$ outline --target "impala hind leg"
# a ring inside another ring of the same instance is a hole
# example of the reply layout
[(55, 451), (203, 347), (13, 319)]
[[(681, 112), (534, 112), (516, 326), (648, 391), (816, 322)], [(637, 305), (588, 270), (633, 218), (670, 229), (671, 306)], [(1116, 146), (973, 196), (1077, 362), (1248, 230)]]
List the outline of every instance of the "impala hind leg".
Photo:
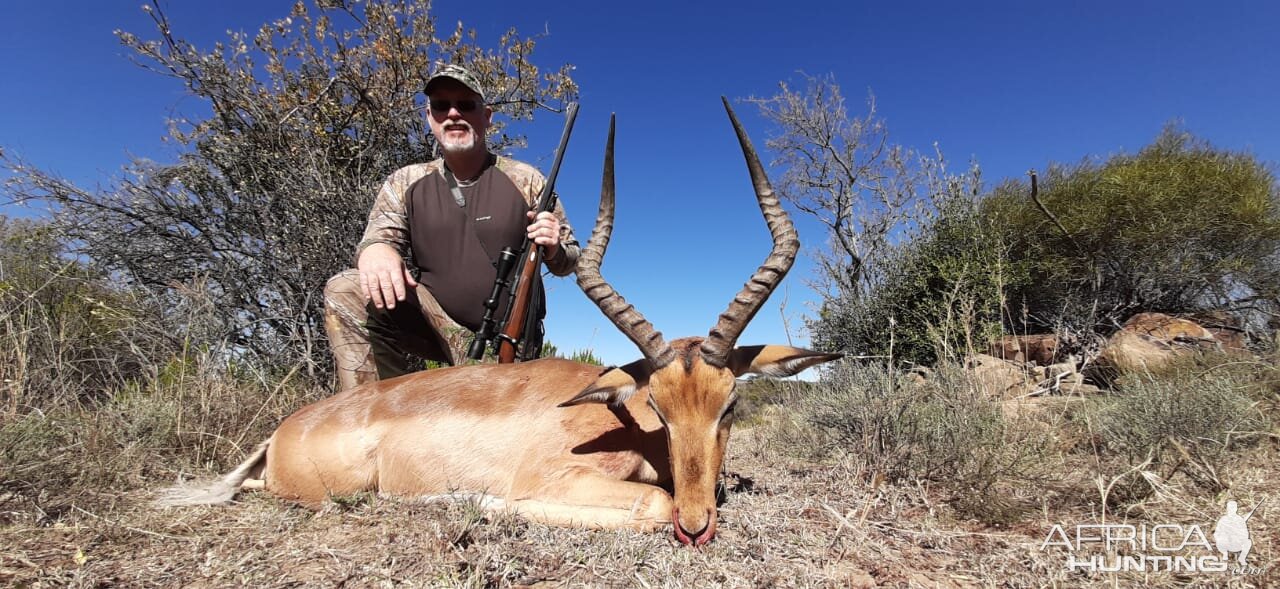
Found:
[(651, 485), (614, 479), (587, 468), (575, 468), (551, 481), (547, 481), (529, 492), (512, 495), (518, 498), (510, 502), (511, 509), (521, 515), (545, 524), (596, 528), (624, 528), (647, 532), (658, 530), (671, 523), (673, 503), (669, 494), (661, 488)]

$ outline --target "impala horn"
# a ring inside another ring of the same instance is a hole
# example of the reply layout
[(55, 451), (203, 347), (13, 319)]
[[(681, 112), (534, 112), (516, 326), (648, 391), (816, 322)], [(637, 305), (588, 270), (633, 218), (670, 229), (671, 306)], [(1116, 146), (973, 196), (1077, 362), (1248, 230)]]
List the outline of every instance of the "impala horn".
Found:
[(600, 266), (612, 233), (615, 208), (614, 149), (615, 117), (611, 115), (608, 139), (606, 147), (600, 204), (597, 219), (588, 246), (580, 255), (576, 269), (577, 283), (583, 291), (619, 329), (625, 335), (633, 342), (650, 362), (655, 370), (664, 367), (674, 359), (675, 353), (651, 323), (608, 284), (600, 274)]
[(726, 98), (721, 98), (740, 142), (760, 208), (773, 238), (772, 251), (719, 318), (700, 348), (703, 360), (712, 366), (723, 367), (727, 365), (729, 357), (739, 336), (792, 266), (799, 248), (799, 239), (791, 220), (782, 207), (771, 186), (750, 140)]

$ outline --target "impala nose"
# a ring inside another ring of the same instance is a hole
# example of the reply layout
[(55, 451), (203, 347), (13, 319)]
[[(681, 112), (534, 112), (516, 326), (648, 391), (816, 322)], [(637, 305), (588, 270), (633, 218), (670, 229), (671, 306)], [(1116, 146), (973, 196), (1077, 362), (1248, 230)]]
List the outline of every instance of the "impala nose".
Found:
[(704, 517), (699, 523), (689, 522), (689, 526), (681, 519), (679, 508), (674, 508), (672, 518), (675, 535), (680, 542), (687, 545), (700, 546), (705, 544), (715, 537), (716, 529), (716, 517), (713, 509), (706, 509)]

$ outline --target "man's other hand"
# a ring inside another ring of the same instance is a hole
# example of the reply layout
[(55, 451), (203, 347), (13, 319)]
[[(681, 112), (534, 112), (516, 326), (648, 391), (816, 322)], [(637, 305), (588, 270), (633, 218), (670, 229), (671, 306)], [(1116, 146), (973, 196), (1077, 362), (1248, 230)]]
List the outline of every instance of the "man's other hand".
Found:
[(418, 283), (413, 278), (400, 255), (392, 246), (382, 243), (375, 243), (365, 248), (361, 253), (357, 262), (361, 287), (368, 301), (372, 301), (377, 308), (394, 309), (397, 301), (405, 300), (407, 288), (417, 287)]
[(560, 231), (560, 224), (558, 218), (551, 212), (541, 212), (536, 214), (532, 211), (528, 211), (527, 216), (531, 223), (527, 228), (527, 238), (531, 240), (536, 244), (543, 247), (545, 258), (552, 259), (559, 253)]

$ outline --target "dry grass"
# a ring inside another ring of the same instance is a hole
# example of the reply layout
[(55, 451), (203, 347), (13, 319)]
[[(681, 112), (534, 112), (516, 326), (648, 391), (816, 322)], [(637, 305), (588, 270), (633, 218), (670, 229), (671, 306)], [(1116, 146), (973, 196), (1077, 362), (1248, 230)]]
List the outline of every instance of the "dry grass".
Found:
[(883, 477), (892, 482), (927, 480), (951, 492), (953, 507), (960, 507), (963, 512), (991, 523), (1016, 521), (1027, 507), (1026, 501), (1016, 501), (1016, 492), (1051, 478), (1049, 473), (1060, 472), (1061, 458), (1051, 449), (1052, 435), (1044, 422), (1004, 415), (1001, 400), (991, 398), (972, 375), (956, 366), (941, 366), (928, 381), (917, 381), (883, 366), (843, 363), (825, 371), (821, 385), (794, 388), (779, 395), (787, 409), (770, 432), (780, 446), (805, 449), (801, 455), (812, 458), (833, 457), (848, 459), (867, 477)]
[[(1251, 561), (1268, 567), (1255, 575), (1199, 578), (1161, 573), (1088, 576), (1063, 572), (1061, 555), (1038, 550), (1051, 525), (1096, 522), (1083, 487), (1081, 501), (1071, 509), (1049, 505), (1016, 525), (1000, 529), (957, 518), (934, 487), (921, 484), (871, 485), (849, 464), (796, 461), (755, 428), (736, 433), (727, 464), (727, 495), (718, 539), (700, 551), (679, 546), (669, 535), (551, 528), (501, 514), (483, 514), (468, 504), (430, 505), (380, 498), (357, 498), (314, 513), (262, 494), (246, 494), (237, 505), (156, 512), (145, 505), (147, 491), (103, 490), (114, 498), (91, 511), (74, 505), (51, 521), (30, 512), (11, 513), (0, 534), (0, 583), (13, 586), (60, 586), (219, 587), (232, 585), (329, 587), (342, 586), (502, 587), (528, 585), (555, 587), (844, 587), (855, 586), (948, 587), (1203, 586), (1263, 587), (1279, 581), (1274, 564), (1280, 550), (1274, 519), (1266, 510), (1250, 524), (1255, 546)], [(1276, 448), (1264, 444), (1244, 454), (1231, 477), (1242, 504), (1277, 498)], [(1170, 489), (1163, 499), (1116, 519), (1211, 524), (1221, 512), (1221, 502)]]
[[(872, 587), (1269, 586), (1279, 581), (1280, 544), (1272, 509), (1280, 500), (1280, 472), (1275, 437), (1223, 454), (1217, 472), (1228, 492), (1212, 495), (1186, 477), (1171, 477), (1143, 499), (1105, 507), (1098, 490), (1102, 469), (1086, 435), (1070, 429), (1091, 406), (1062, 398), (1045, 399), (1019, 427), (1063, 428), (1047, 451), (1058, 459), (1059, 476), (1016, 485), (995, 484), (976, 494), (943, 477), (879, 477), (861, 452), (815, 451), (825, 438), (796, 422), (805, 415), (800, 397), (827, 394), (818, 385), (764, 386), (755, 417), (734, 432), (726, 465), (726, 496), (717, 540), (699, 551), (681, 546), (670, 535), (551, 528), (503, 514), (486, 514), (467, 504), (433, 505), (366, 496), (348, 497), (316, 513), (260, 493), (248, 493), (234, 506), (153, 511), (147, 504), (152, 492), (182, 474), (204, 475), (226, 469), (294, 407), (324, 393), (324, 388), (294, 385), (290, 376), (260, 376), (197, 356), (164, 364), (151, 379), (136, 382), (103, 400), (28, 413), (0, 422), (0, 527), (0, 585), (36, 587), (406, 586), (411, 587)], [(1212, 577), (1163, 573), (1090, 576), (1063, 570), (1064, 554), (1040, 548), (1051, 526), (1101, 522), (1196, 523), (1210, 530), (1229, 496), (1247, 507), (1267, 502), (1250, 526), (1255, 545), (1250, 561), (1265, 567), (1253, 575)], [(1020, 506), (999, 525), (978, 521), (973, 502)], [(967, 448), (1004, 457), (1000, 442), (1027, 443), (1041, 438), (1002, 435)], [(906, 437), (916, 453), (931, 451)], [(938, 455), (955, 459), (954, 449), (941, 448)]]

